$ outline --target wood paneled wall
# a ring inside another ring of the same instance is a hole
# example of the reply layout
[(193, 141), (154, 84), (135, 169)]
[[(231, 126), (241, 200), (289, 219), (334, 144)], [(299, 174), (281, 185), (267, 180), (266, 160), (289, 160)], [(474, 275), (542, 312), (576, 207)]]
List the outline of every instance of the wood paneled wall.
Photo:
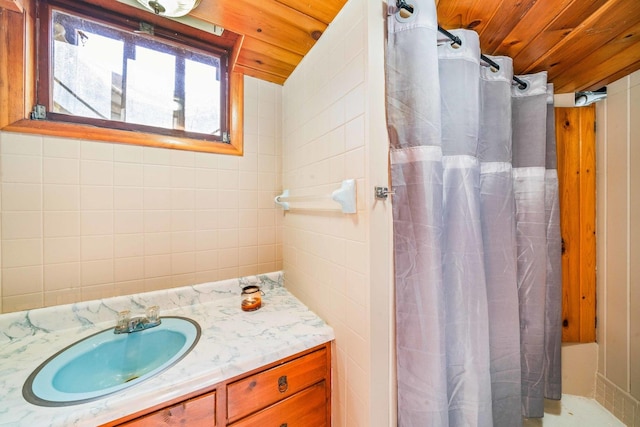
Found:
[(563, 277), (563, 342), (594, 342), (596, 337), (596, 285), (595, 186), (596, 181), (595, 166), (595, 106), (576, 108), (556, 108), (556, 127), (561, 217), (561, 228), (563, 243), (562, 259)]

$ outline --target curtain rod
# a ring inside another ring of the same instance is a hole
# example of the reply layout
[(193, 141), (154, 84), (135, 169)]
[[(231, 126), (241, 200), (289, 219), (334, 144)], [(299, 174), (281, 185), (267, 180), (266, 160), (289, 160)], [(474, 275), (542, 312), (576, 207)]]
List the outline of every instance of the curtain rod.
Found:
[[(450, 32), (438, 25), (438, 31), (446, 36), (457, 45), (462, 46), (462, 40)], [(404, 0), (397, 0), (396, 3), (397, 8), (406, 10), (408, 13), (413, 14), (414, 10), (414, 7), (410, 5)], [(479, 55), (482, 60), (497, 70), (501, 69), (500, 68), (499, 64), (485, 56), (484, 54)], [(518, 88), (522, 90), (526, 89), (528, 85), (526, 82), (514, 75), (512, 77), (514, 81), (518, 84)]]
[[(438, 31), (446, 36), (457, 45), (462, 46), (462, 40), (450, 32), (438, 25)], [(480, 55), (481, 60), (482, 60), (497, 70), (501, 69), (500, 68), (499, 64), (489, 58), (483, 54)], [(526, 82), (514, 75), (512, 77), (514, 81), (518, 84), (518, 88), (522, 90), (527, 89), (527, 82)], [(400, 3), (404, 3), (404, 0), (398, 0)]]

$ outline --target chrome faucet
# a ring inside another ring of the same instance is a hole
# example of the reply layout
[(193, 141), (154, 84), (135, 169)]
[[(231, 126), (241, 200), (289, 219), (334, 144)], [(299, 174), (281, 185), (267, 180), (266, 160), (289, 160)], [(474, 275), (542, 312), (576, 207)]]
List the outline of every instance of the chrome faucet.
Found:
[(159, 316), (159, 306), (151, 306), (146, 309), (146, 316), (138, 316), (130, 317), (130, 310), (125, 310), (118, 313), (118, 319), (117, 324), (114, 329), (114, 334), (131, 333), (136, 332), (155, 327), (161, 324), (161, 320)]

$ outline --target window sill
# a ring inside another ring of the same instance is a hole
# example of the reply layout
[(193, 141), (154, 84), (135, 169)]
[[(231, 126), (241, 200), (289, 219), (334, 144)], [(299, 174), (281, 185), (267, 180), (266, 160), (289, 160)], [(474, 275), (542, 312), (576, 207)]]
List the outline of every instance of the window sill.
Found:
[(88, 140), (130, 144), (184, 150), (233, 155), (242, 155), (243, 151), (241, 134), (236, 135), (232, 132), (230, 144), (146, 133), (102, 128), (85, 125), (37, 120), (23, 119), (1, 128), (2, 131), (35, 134)]

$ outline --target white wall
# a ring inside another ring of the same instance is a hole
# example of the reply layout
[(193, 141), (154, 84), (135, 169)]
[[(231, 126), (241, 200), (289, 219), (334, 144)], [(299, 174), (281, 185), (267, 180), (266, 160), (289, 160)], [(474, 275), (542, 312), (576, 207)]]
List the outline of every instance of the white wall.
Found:
[(361, 0), (350, 0), (285, 84), (283, 92), (283, 185), (293, 195), (326, 195), (338, 187), (343, 179), (357, 178), (357, 213), (350, 215), (310, 210), (291, 211), (283, 215), (283, 234), (285, 283), (288, 288), (322, 317), (336, 330), (336, 342), (334, 356), (333, 420), (336, 427), (389, 426), (395, 423), (391, 373), (391, 333), (390, 310), (392, 295), (390, 230), (391, 224), (389, 202), (375, 202), (372, 191), (375, 185), (387, 185), (388, 178), (386, 129), (384, 111), (384, 3)]
[(273, 199), (281, 187), (281, 86), (247, 77), (245, 81), (245, 155), (241, 157), (2, 132), (0, 136), (2, 216), (0, 250), (2, 255), (0, 313), (186, 285), (278, 270), (282, 268), (281, 237)]
[(640, 261), (640, 169), (640, 75), (640, 71), (607, 86), (607, 99), (597, 104), (597, 242), (598, 336), (599, 350), (596, 399), (615, 415), (629, 425), (640, 425)]
[(598, 363), (598, 351), (599, 347), (597, 343), (563, 343), (562, 348), (562, 390), (563, 394), (576, 395), (591, 398), (595, 397), (596, 374)]

